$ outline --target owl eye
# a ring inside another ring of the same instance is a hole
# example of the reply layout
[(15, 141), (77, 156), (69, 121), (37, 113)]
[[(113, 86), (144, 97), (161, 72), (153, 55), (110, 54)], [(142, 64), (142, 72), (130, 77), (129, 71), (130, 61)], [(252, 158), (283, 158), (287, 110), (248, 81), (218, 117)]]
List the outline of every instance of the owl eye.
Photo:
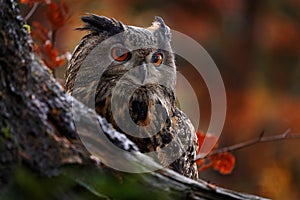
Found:
[(161, 52), (157, 52), (153, 54), (151, 60), (151, 64), (152, 62), (154, 66), (157, 67), (161, 65), (163, 61), (163, 54)]
[(114, 47), (111, 51), (111, 55), (113, 59), (119, 62), (127, 61), (130, 58), (131, 54), (126, 48), (116, 47)]

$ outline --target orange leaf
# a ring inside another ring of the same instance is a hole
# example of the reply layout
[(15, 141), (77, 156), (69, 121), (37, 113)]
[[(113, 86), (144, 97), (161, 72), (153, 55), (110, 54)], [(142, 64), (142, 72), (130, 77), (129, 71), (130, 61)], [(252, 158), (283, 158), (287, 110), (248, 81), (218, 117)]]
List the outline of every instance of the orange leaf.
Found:
[(59, 56), (58, 51), (57, 49), (53, 48), (53, 46), (52, 44), (48, 39), (43, 46), (43, 50), (44, 54), (42, 55), (42, 59), (46, 65), (46, 66), (52, 70), (56, 68), (61, 67), (66, 61), (66, 56), (64, 55)]
[(214, 155), (209, 158), (210, 159), (212, 163), (212, 167), (216, 170), (220, 172), (222, 174), (230, 174), (232, 171), (235, 165), (235, 158), (231, 153), (227, 152), (223, 153), (222, 153)]
[(67, 21), (68, 9), (64, 1), (63, 0), (60, 4), (60, 5), (54, 2), (52, 2), (48, 5), (47, 14), (47, 18), (51, 24), (51, 25), (54, 30), (58, 29), (62, 27), (66, 24)]
[(198, 140), (198, 145), (197, 154), (201, 153), (205, 154), (209, 153), (212, 149), (216, 149), (218, 146), (218, 137), (215, 136), (215, 135), (207, 133), (208, 134), (206, 134), (201, 131), (197, 131), (196, 133)]

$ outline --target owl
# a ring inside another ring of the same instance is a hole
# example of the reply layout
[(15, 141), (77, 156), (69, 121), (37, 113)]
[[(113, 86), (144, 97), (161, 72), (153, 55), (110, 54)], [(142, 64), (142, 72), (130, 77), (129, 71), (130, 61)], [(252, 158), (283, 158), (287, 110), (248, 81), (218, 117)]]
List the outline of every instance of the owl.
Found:
[(171, 47), (171, 31), (161, 17), (156, 17), (151, 26), (147, 28), (125, 25), (119, 21), (102, 16), (90, 15), (81, 17), (85, 25), (78, 30), (84, 30), (88, 32), (81, 40), (74, 51), (66, 72), (66, 80), (65, 84), (66, 92), (80, 94), (84, 102), (94, 108), (96, 112), (107, 120), (115, 129), (124, 134), (137, 145), (141, 152), (151, 156), (159, 163), (183, 175), (195, 179), (199, 178), (195, 161), (196, 151), (198, 147), (196, 134), (193, 125), (186, 115), (176, 106), (175, 88), (176, 82), (176, 69), (174, 53)]

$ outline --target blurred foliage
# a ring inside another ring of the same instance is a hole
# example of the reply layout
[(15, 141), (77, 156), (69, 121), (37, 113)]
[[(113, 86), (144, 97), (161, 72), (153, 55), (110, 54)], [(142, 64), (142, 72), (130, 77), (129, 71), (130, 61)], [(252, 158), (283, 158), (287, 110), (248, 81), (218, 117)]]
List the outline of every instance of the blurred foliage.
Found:
[[(129, 0), (65, 0), (69, 8), (70, 18), (67, 24), (56, 33), (56, 45), (59, 52), (72, 51), (84, 33), (72, 30), (83, 25), (79, 18), (86, 13), (93, 13), (115, 18), (127, 24), (146, 27), (150, 25), (156, 15), (161, 16), (171, 28), (186, 34), (198, 41), (209, 53), (216, 63), (224, 80), (228, 103), (226, 123), (221, 137), (220, 146), (224, 146), (257, 137), (263, 129), (267, 134), (280, 133), (289, 128), (294, 132), (300, 132), (300, 83), (300, 0), (205, 0), (201, 1), (193, 0), (167, 0), (163, 1)], [(300, 141), (290, 140), (267, 144), (262, 144), (236, 152), (236, 166), (232, 174), (227, 176), (222, 176), (213, 171), (208, 170), (201, 173), (201, 177), (219, 185), (276, 199), (300, 199), (300, 163), (298, 147)], [(197, 76), (190, 65), (182, 59), (178, 59), (179, 70), (190, 82), (197, 96), (201, 113), (199, 128), (205, 132), (209, 124), (211, 111), (209, 94), (201, 76)], [(42, 24), (49, 25), (46, 16), (46, 7), (41, 6), (30, 20), (40, 19)], [(64, 68), (58, 68), (57, 77), (63, 79)], [(192, 104), (190, 113), (196, 112)], [(28, 9), (24, 7), (23, 12), (27, 13)], [(176, 92), (183, 93), (184, 89)]]
[(62, 175), (57, 177), (47, 178), (38, 176), (25, 167), (18, 167), (14, 173), (14, 177), (8, 187), (1, 191), (0, 199), (7, 200), (12, 200), (16, 199), (20, 200), (24, 199), (46, 199), (44, 200), (51, 199), (82, 199), (86, 198), (89, 199), (98, 199), (94, 196), (88, 191), (81, 187), (73, 180)]
[(140, 174), (129, 174), (121, 172), (117, 172), (110, 170), (106, 168), (100, 170), (95, 168), (93, 169), (86, 170), (86, 167), (80, 169), (80, 167), (70, 167), (65, 170), (67, 174), (75, 179), (82, 185), (91, 191), (99, 196), (107, 196), (113, 199), (143, 199), (147, 200), (156, 199), (170, 199), (162, 192), (164, 191), (158, 193), (142, 183)]
[(141, 184), (141, 177), (138, 175), (133, 175), (127, 176), (126, 174), (118, 177), (118, 172), (107, 171), (104, 173), (105, 169), (88, 168), (87, 166), (68, 166), (63, 169), (64, 173), (62, 175), (55, 177), (46, 177), (38, 176), (30, 170), (24, 167), (20, 167), (15, 170), (14, 177), (8, 187), (1, 191), (0, 198), (2, 200), (43, 199), (48, 200), (74, 199), (72, 200), (91, 199), (143, 199), (147, 200), (158, 199), (169, 199), (163, 192), (159, 193), (151, 191), (149, 188)]

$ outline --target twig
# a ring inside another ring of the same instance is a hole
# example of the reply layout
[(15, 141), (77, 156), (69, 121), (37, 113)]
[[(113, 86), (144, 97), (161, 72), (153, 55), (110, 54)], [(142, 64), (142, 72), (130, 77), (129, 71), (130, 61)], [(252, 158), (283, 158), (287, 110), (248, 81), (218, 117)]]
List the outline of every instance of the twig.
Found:
[(51, 42), (53, 46), (55, 46), (56, 38), (57, 29), (53, 29), (51, 35)]
[[(51, 32), (51, 41), (53, 48), (55, 46), (56, 38), (57, 29), (53, 29)], [(56, 78), (56, 70), (54, 67), (52, 70), (53, 77)]]
[(36, 4), (35, 2), (33, 6), (24, 18), (24, 21), (28, 21), (30, 18), (34, 13), (38, 7), (39, 6), (39, 2), (36, 2)]
[(230, 152), (244, 148), (260, 143), (263, 143), (277, 141), (287, 139), (294, 139), (299, 138), (300, 140), (300, 133), (290, 133), (290, 129), (289, 129), (284, 132), (280, 134), (269, 136), (265, 136), (263, 131), (257, 139), (254, 139), (243, 142), (230, 146), (229, 146), (211, 151), (211, 152), (204, 157), (197, 156), (195, 160), (204, 159), (214, 155), (226, 152)]

